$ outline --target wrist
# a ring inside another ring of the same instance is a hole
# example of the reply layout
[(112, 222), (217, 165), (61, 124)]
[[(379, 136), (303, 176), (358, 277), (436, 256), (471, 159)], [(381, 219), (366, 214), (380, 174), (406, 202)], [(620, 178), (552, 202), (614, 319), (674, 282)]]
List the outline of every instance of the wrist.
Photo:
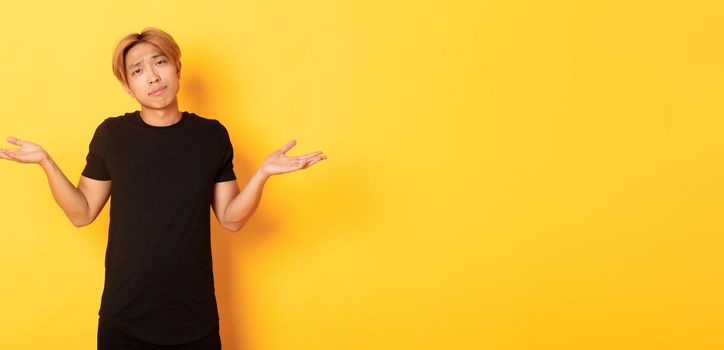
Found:
[(258, 168), (256, 172), (256, 176), (263, 180), (266, 180), (271, 177), (271, 174), (269, 174), (263, 171), (261, 167), (259, 168)]
[(44, 152), (44, 154), (42, 158), (38, 164), (46, 171), (51, 170), (53, 161), (50, 155), (46, 152)]

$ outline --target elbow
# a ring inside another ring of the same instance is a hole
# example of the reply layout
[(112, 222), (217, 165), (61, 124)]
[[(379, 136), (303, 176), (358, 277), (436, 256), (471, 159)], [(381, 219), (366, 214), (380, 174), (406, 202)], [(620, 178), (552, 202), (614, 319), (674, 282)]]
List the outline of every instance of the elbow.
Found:
[(82, 221), (76, 220), (72, 220), (71, 218), (71, 223), (76, 227), (78, 228), (86, 226), (90, 224), (89, 222)]
[(80, 218), (68, 216), (71, 222), (74, 226), (79, 228), (82, 227), (89, 225), (94, 220), (89, 220), (86, 218)]
[(223, 226), (227, 231), (234, 232), (238, 232), (241, 228), (241, 226), (234, 225), (230, 225), (226, 224), (228, 225), (223, 225)]
[(243, 226), (244, 226), (244, 222), (226, 222), (221, 225), (223, 226), (226, 230), (232, 232), (236, 232), (240, 231)]

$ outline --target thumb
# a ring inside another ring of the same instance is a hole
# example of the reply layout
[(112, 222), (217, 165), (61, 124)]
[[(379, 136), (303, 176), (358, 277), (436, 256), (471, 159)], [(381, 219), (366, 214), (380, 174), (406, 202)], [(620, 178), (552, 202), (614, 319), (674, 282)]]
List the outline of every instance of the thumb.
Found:
[(6, 138), (8, 142), (16, 145), (21, 146), (25, 144), (25, 141), (23, 140), (21, 140), (11, 136), (10, 136)]
[(283, 154), (284, 154), (288, 151), (296, 144), (296, 140), (293, 139), (291, 140), (281, 148), (278, 150)]

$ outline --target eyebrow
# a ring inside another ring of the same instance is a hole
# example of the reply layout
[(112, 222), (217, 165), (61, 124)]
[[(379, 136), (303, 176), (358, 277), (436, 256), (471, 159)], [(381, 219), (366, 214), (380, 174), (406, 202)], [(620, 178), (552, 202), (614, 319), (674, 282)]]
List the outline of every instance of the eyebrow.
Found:
[[(142, 62), (142, 60), (128, 66), (127, 69), (128, 70), (132, 68), (141, 64)], [(160, 56), (165, 56), (165, 54), (161, 53), (159, 53), (151, 57), (152, 59), (156, 58)]]

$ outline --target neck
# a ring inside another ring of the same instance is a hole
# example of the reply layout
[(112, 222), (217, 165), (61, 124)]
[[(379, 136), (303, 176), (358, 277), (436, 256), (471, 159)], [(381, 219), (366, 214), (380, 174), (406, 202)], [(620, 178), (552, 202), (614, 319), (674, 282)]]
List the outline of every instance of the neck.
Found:
[(174, 100), (174, 102), (165, 107), (158, 109), (153, 108), (142, 105), (140, 115), (144, 122), (150, 125), (157, 126), (166, 126), (174, 124), (181, 119), (181, 113), (178, 108), (177, 100)]

